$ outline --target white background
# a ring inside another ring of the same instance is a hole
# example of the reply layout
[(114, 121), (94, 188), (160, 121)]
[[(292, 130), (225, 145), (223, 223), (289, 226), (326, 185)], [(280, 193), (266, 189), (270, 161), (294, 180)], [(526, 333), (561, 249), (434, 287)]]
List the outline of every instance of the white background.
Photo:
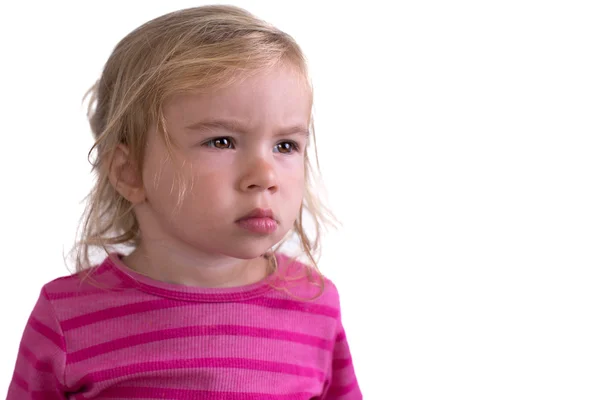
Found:
[[(600, 14), (593, 1), (519, 1), (436, 1), (380, 2), (240, 1), (234, 2), (293, 35), (308, 55), (316, 92), (316, 119), (319, 151), (330, 204), (344, 226), (326, 237), (321, 269), (336, 282), (342, 297), (343, 317), (365, 399), (599, 399), (600, 393)], [(6, 393), (24, 324), (44, 282), (67, 273), (62, 256), (73, 240), (84, 197), (92, 182), (86, 158), (91, 139), (80, 98), (97, 77), (114, 44), (140, 23), (164, 13), (203, 2), (167, 1), (72, 2), (58, 1), (2, 2), (0, 32), (1, 241), (3, 278), (0, 282), (2, 313), (0, 352), (0, 392)]]

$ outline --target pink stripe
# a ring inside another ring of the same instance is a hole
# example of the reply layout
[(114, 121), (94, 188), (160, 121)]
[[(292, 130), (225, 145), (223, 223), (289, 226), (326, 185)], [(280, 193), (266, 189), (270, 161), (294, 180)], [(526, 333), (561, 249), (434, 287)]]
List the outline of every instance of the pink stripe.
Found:
[[(98, 267), (93, 271), (83, 271), (78, 274), (58, 279), (63, 286), (68, 287), (73, 287), (73, 280), (80, 289), (81, 290), (73, 291), (66, 291), (62, 292), (58, 291), (46, 293), (46, 298), (50, 300), (60, 300), (73, 297), (94, 295), (99, 294), (105, 294), (112, 291), (128, 288), (127, 286), (121, 285), (102, 283), (98, 283), (93, 279), (113, 269), (111, 266), (104, 264), (102, 266)], [(88, 282), (88, 284), (85, 288), (81, 286), (84, 282)], [(106, 287), (102, 287), (103, 284)], [(89, 286), (95, 286), (92, 288)]]
[(52, 282), (53, 286), (71, 286), (75, 282), (77, 286), (86, 281), (94, 282), (94, 278), (107, 272), (113, 268), (111, 266), (104, 264), (97, 267), (87, 269), (83, 271), (59, 278)]
[(63, 331), (67, 331), (91, 324), (106, 320), (144, 312), (152, 311), (177, 307), (186, 305), (186, 303), (179, 302), (166, 299), (161, 299), (159, 300), (154, 300), (118, 306), (104, 309), (94, 312), (69, 319), (62, 322), (61, 324)]
[(323, 381), (326, 373), (317, 369), (294, 364), (264, 361), (240, 358), (200, 358), (198, 359), (177, 359), (165, 361), (158, 361), (133, 364), (86, 374), (74, 387), (80, 387), (85, 386), (87, 382), (93, 382), (95, 383), (127, 376), (135, 375), (164, 370), (206, 368), (230, 368), (271, 372), (313, 378)]
[(52, 392), (48, 391), (35, 391), (31, 392), (31, 399), (34, 400), (64, 400), (65, 398), (58, 393), (53, 391)]
[(332, 343), (328, 340), (313, 336), (294, 332), (280, 330), (234, 325), (212, 325), (210, 326), (193, 326), (153, 331), (117, 339), (79, 350), (68, 355), (68, 362), (78, 362), (84, 360), (106, 353), (116, 351), (121, 349), (158, 341), (187, 337), (227, 335), (236, 336), (244, 336), (266, 338), (298, 343), (320, 348), (331, 351)]
[(129, 287), (124, 285), (110, 285), (110, 287), (105, 288), (101, 288), (91, 289), (87, 288), (76, 291), (54, 292), (46, 294), (49, 300), (62, 300), (74, 297), (82, 297), (103, 294), (108, 294), (108, 293), (121, 291), (125, 289), (129, 289)]
[(337, 318), (339, 314), (339, 310), (335, 308), (319, 304), (282, 299), (260, 297), (241, 302), (244, 303), (251, 304), (269, 308), (289, 310), (304, 312), (335, 318)]
[(347, 359), (337, 359), (333, 360), (332, 364), (332, 368), (335, 369), (342, 369), (352, 365), (352, 360), (349, 358), (345, 358)]
[[(63, 331), (67, 331), (102, 321), (140, 313), (165, 309), (174, 308), (187, 305), (195, 305), (192, 303), (187, 303), (166, 299), (160, 299), (118, 306), (79, 316), (63, 321), (61, 324)], [(291, 310), (310, 313), (335, 318), (340, 313), (335, 309), (330, 307), (317, 304), (312, 304), (280, 299), (272, 299), (258, 298), (238, 303), (240, 304), (250, 304), (269, 308)]]
[(13, 375), (13, 383), (15, 384), (25, 391), (28, 392), (28, 384), (25, 379), (23, 379), (20, 375), (15, 372)]
[(64, 292), (60, 292), (48, 293), (48, 298), (51, 300), (61, 300), (74, 297), (81, 297), (102, 294), (106, 294), (107, 292), (114, 291), (115, 288), (106, 289), (98, 290), (85, 290)]
[(351, 383), (343, 386), (331, 387), (329, 391), (328, 390), (328, 395), (332, 395), (341, 396), (350, 393), (356, 389), (358, 389), (358, 383), (356, 379)]
[(336, 338), (336, 342), (340, 342), (346, 340), (346, 335), (345, 331), (342, 330), (337, 336)]
[(25, 345), (21, 344), (19, 351), (22, 356), (37, 370), (41, 372), (53, 372), (52, 367), (49, 363), (40, 361)]
[(19, 350), (20, 354), (26, 359), (28, 360), (31, 365), (35, 365), (38, 361), (34, 354), (22, 343), (21, 344)]
[(250, 393), (220, 392), (165, 388), (141, 387), (121, 387), (119, 388), (111, 388), (101, 392), (103, 398), (153, 399), (157, 398), (166, 399), (173, 399), (177, 400), (181, 399), (192, 400), (304, 400), (313, 394), (307, 393), (284, 394), (278, 395), (262, 393)]
[[(60, 292), (48, 293), (48, 296), (47, 296), (49, 300), (61, 300), (73, 297), (80, 296), (87, 296), (92, 295), (99, 294), (102, 292), (99, 290), (95, 290), (93, 291), (80, 291)], [(103, 291), (106, 292), (106, 289)]]
[(65, 348), (62, 336), (58, 334), (51, 329), (47, 326), (32, 316), (30, 316), (29, 323), (30, 327), (45, 337), (57, 346), (61, 350), (65, 351)]

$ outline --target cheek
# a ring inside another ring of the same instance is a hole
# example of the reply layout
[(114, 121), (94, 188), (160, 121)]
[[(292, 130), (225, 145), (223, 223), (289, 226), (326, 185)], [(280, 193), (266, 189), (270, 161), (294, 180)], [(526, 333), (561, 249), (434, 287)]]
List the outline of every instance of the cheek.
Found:
[(144, 168), (143, 177), (143, 182), (146, 195), (150, 203), (154, 204), (158, 203), (168, 205), (174, 197), (170, 196), (170, 192), (177, 193), (177, 179), (171, 167), (166, 165), (161, 166), (159, 162), (150, 167)]
[(178, 203), (179, 196), (189, 192), (189, 188), (193, 185), (193, 180), (191, 175), (189, 165), (186, 169), (186, 164), (171, 159), (165, 155), (159, 155), (152, 157), (148, 157), (143, 170), (143, 180), (144, 186), (148, 200), (156, 205), (160, 204), (165, 207), (170, 207)]
[(292, 156), (286, 156), (290, 158), (285, 158), (281, 159), (281, 166), (285, 173), (292, 177), (304, 176), (305, 167), (304, 160), (304, 155), (299, 154)]
[(301, 202), (304, 194), (305, 186), (305, 167), (303, 161), (296, 161), (293, 165), (289, 165), (286, 171), (286, 175), (285, 180), (290, 196), (295, 198), (296, 202)]
[(202, 173), (194, 173), (186, 175), (186, 184), (188, 188), (187, 192), (190, 198), (194, 201), (201, 201), (204, 199), (209, 199), (221, 196), (223, 191), (222, 189), (225, 185), (226, 178), (222, 172), (214, 172), (210, 173), (204, 172)]
[(142, 176), (144, 188), (148, 201), (152, 204), (163, 203), (168, 200), (164, 194), (164, 192), (169, 190), (171, 185), (168, 183), (173, 181), (174, 177), (172, 160), (169, 159), (167, 152), (155, 133), (149, 136), (149, 141), (146, 150), (142, 172)]

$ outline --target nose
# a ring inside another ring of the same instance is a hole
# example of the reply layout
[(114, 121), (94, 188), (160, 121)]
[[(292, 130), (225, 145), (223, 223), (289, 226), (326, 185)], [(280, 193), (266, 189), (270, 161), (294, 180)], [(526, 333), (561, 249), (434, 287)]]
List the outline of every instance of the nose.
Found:
[(271, 161), (261, 157), (254, 160), (247, 165), (243, 174), (240, 180), (240, 190), (245, 191), (265, 191), (274, 192), (278, 190), (276, 173)]

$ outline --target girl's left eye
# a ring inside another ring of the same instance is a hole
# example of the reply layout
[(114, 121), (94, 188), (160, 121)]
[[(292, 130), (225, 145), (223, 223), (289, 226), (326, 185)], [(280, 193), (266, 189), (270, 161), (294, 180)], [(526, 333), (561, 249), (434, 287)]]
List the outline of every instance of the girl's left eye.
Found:
[(205, 143), (205, 146), (220, 149), (232, 149), (233, 147), (233, 142), (231, 138), (227, 137), (218, 137), (220, 138), (216, 138), (212, 139)]
[(299, 145), (294, 142), (288, 141), (284, 141), (286, 142), (281, 142), (277, 144), (274, 148), (276, 152), (285, 154), (289, 154), (294, 152), (295, 151), (299, 151)]

